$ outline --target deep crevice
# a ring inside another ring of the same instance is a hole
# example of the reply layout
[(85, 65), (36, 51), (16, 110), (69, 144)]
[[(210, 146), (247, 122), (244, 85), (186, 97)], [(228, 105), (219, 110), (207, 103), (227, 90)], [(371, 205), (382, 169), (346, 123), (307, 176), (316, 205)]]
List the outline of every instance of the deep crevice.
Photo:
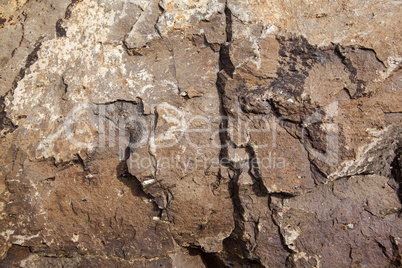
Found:
[(248, 172), (254, 181), (253, 188), (252, 186), (254, 193), (258, 196), (264, 196), (268, 195), (268, 191), (264, 184), (262, 180), (262, 176), (258, 165), (256, 153), (250, 143), (248, 143), (246, 147), (246, 151), (249, 156), (249, 166), (250, 168)]
[(393, 178), (398, 185), (397, 194), (400, 202), (402, 203), (402, 147), (401, 147), (397, 149), (395, 153), (395, 157), (392, 163), (391, 164), (391, 174)]
[(0, 134), (1, 134), (0, 138), (5, 136), (10, 133), (14, 132), (17, 127), (12, 121), (12, 120), (7, 117), (7, 113), (5, 110), (5, 97), (0, 97)]
[(202, 252), (200, 255), (204, 264), (205, 264), (206, 268), (226, 268), (229, 266), (226, 266), (224, 262), (215, 254), (214, 253), (210, 253)]
[[(246, 220), (243, 217), (244, 209), (241, 203), (240, 197), (238, 180), (242, 172), (246, 172), (250, 173), (250, 170), (242, 170), (237, 164), (230, 160), (228, 148), (230, 146), (236, 148), (235, 144), (232, 143), (228, 132), (229, 118), (224, 104), (225, 92), (225, 87), (226, 81), (232, 79), (235, 71), (235, 67), (230, 58), (230, 43), (232, 40), (232, 16), (231, 11), (226, 4), (225, 10), (226, 20), (226, 43), (220, 46), (219, 57), (219, 71), (216, 83), (218, 94), (220, 101), (220, 105), (219, 109), (221, 118), (219, 135), (221, 146), (220, 155), (219, 157), (221, 166), (228, 168), (235, 174), (231, 177), (228, 185), (233, 205), (233, 216), (235, 223), (235, 227), (230, 236), (223, 241), (224, 249), (221, 259), (217, 254), (203, 252), (202, 256), (203, 260), (207, 267), (232, 267), (232, 265), (239, 265), (245, 267), (262, 267), (259, 261), (254, 260), (250, 260), (245, 257), (247, 254), (247, 248), (245, 244), (239, 236), (239, 232), (242, 233), (242, 228), (241, 224)], [(254, 190), (258, 195), (265, 194), (264, 187), (259, 184), (260, 180), (256, 179), (250, 174), (255, 180)], [(234, 250), (240, 251), (241, 257), (235, 252), (231, 252)], [(250, 159), (250, 165), (255, 161)]]
[(116, 174), (117, 178), (127, 186), (130, 188), (131, 192), (134, 196), (146, 198), (152, 200), (153, 200), (153, 197), (145, 192), (141, 183), (135, 176), (129, 173), (128, 168), (127, 160), (122, 160), (118, 165), (116, 168)]
[(221, 148), (220, 153), (219, 159), (221, 164), (229, 168), (233, 169), (233, 167), (230, 167), (230, 161), (228, 161), (228, 146), (230, 146), (230, 140), (228, 132), (228, 115), (225, 109), (224, 104), (224, 91), (226, 80), (229, 79), (227, 76), (233, 76), (234, 66), (230, 59), (229, 52), (229, 43), (232, 37), (232, 23), (231, 12), (226, 3), (225, 11), (226, 17), (226, 26), (227, 44), (222, 44), (220, 49), (219, 58), (219, 72), (217, 78), (216, 85), (220, 102), (220, 106), (219, 109), (221, 120), (219, 128), (220, 129), (219, 134)]
[(221, 45), (221, 48), (219, 54), (219, 70), (222, 71), (222, 70), (226, 72), (226, 74), (233, 78), (233, 74), (235, 70), (235, 67), (230, 58), (230, 43), (232, 40), (232, 18), (231, 11), (226, 5), (225, 9), (226, 21), (226, 29), (225, 27), (226, 35), (226, 43)]
[[(117, 99), (109, 102), (99, 103), (93, 103), (96, 105), (108, 105), (122, 103), (126, 103), (136, 105), (140, 104), (139, 103), (138, 101), (128, 100), (121, 99)], [(63, 81), (64, 83), (64, 80)]]
[(257, 260), (252, 260), (230, 254), (231, 253), (224, 250), (218, 253), (208, 253), (201, 251), (201, 257), (204, 263), (207, 268), (229, 268), (233, 267), (256, 268), (260, 268), (265, 267)]

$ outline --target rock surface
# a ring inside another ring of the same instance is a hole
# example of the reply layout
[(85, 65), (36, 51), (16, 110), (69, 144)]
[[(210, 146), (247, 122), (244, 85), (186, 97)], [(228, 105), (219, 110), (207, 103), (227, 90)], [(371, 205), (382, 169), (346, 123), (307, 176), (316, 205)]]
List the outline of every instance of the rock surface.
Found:
[(400, 28), (402, 15), (402, 1), (335, 1), (155, 0), (96, 0), (48, 1), (11, 0), (0, 3), (0, 267), (400, 267), (402, 263), (401, 173), (402, 163), (402, 44)]

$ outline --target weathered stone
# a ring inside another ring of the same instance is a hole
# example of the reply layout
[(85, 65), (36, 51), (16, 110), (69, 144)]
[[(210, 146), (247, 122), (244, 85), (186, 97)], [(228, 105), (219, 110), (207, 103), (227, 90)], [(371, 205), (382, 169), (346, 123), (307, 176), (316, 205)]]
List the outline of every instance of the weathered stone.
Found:
[(368, 176), (358, 176), (340, 180), (318, 188), (313, 192), (297, 197), (286, 200), (276, 209), (275, 220), (279, 225), (286, 244), (293, 252), (292, 258), (296, 266), (304, 266), (306, 262), (325, 267), (329, 265), (344, 266), (368, 265), (376, 261), (376, 265), (385, 266), (389, 263), (397, 261), (399, 257), (398, 246), (396, 242), (402, 230), (400, 220), (397, 214), (400, 208), (400, 203), (394, 191), (387, 184), (388, 178), (372, 175)]
[(11, 267), (270, 267), (399, 267), (401, 263), (402, 137), (401, 50), (401, 3), (397, 1), (278, 1), (210, 0), (192, 1), (172, 0), (132, 1), (124, 0), (20, 1), (10, 0), (0, 4), (0, 184), (0, 266)]

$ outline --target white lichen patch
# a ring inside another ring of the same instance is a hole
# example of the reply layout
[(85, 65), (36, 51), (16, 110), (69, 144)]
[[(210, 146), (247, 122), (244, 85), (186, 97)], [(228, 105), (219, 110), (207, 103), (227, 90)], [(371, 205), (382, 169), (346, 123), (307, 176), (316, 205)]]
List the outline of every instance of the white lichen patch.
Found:
[(315, 259), (316, 263), (316, 265), (311, 267), (319, 268), (320, 266), (321, 268), (320, 257), (319, 255), (309, 256), (304, 252), (296, 252), (298, 253), (294, 254), (293, 259), (296, 261), (302, 259), (303, 259), (308, 262), (311, 259)]
[(144, 186), (152, 184), (153, 184), (157, 181), (154, 179), (148, 179), (150, 180), (146, 180), (142, 182), (143, 187)]
[(39, 237), (40, 232), (35, 235), (14, 235), (13, 238), (14, 239), (16, 240), (12, 242), (14, 243), (12, 244), (23, 245), (25, 241), (31, 240), (31, 239)]
[[(70, 19), (62, 23), (66, 30), (66, 36), (56, 38), (43, 42), (37, 54), (39, 59), (31, 65), (25, 76), (18, 84), (13, 96), (6, 100), (8, 115), (14, 123), (27, 131), (24, 135), (31, 137), (27, 142), (36, 145), (35, 157), (39, 158), (55, 156), (57, 160), (69, 158), (80, 150), (91, 150), (94, 146), (98, 120), (92, 116), (91, 107), (92, 103), (107, 103), (119, 99), (134, 100), (139, 96), (146, 100), (154, 88), (155, 78), (148, 70), (147, 64), (141, 61), (137, 64), (130, 61), (131, 67), (127, 69), (126, 64), (130, 59), (119, 40), (110, 39), (112, 28), (121, 14), (124, 10), (107, 9), (104, 5), (98, 5), (97, 1), (85, 0), (76, 3), (73, 7)], [(165, 86), (177, 88), (174, 84)]]
[(159, 4), (164, 10), (163, 15), (159, 18), (158, 22), (158, 26), (161, 32), (165, 33), (170, 30), (175, 29), (179, 29), (184, 30), (192, 25), (194, 21), (198, 22), (204, 20), (208, 21), (213, 15), (219, 12), (223, 12), (224, 8), (224, 2), (217, 0), (182, 0), (178, 1), (174, 0), (161, 0)]
[(9, 241), (12, 234), (14, 234), (14, 230), (7, 230), (5, 231), (4, 231), (1, 233), (0, 234), (4, 239), (7, 243)]
[(72, 237), (71, 241), (76, 242), (78, 242), (79, 238), (79, 234), (74, 233)]
[(295, 242), (298, 237), (300, 234), (300, 229), (296, 227), (288, 226), (284, 227), (283, 228), (283, 237), (287, 246), (291, 249), (295, 251), (297, 251), (296, 249)]

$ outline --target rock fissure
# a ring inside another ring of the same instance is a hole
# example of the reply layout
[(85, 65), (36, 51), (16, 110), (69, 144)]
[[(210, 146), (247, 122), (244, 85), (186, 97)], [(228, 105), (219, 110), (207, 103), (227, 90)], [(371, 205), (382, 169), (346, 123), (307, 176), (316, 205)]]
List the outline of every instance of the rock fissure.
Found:
[(344, 3), (317, 1), (314, 5), (284, 1), (209, 0), (205, 1), (160, 0), (140, 1), (115, 0), (29, 1), (10, 0), (0, 5), (0, 131), (0, 266), (13, 267), (201, 267), (398, 267), (401, 263), (401, 145), (401, 37), (397, 32), (401, 10), (396, 3), (373, 0), (363, 5), (356, 0)]

